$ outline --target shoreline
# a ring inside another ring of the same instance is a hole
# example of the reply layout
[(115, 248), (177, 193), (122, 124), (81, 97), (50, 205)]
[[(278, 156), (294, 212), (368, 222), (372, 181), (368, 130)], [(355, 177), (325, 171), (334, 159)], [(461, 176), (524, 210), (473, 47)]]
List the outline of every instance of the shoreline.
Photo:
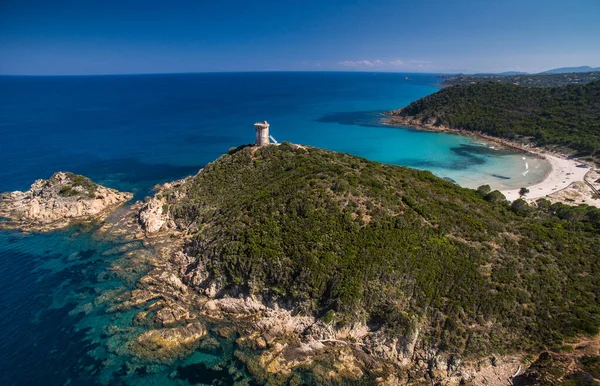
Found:
[[(573, 159), (569, 159), (566, 155), (531, 146), (527, 146), (510, 140), (490, 136), (483, 133), (451, 128), (446, 126), (437, 126), (420, 122), (417, 119), (388, 114), (381, 120), (387, 125), (412, 128), (424, 131), (456, 134), (466, 136), (492, 144), (510, 148), (546, 160), (550, 163), (550, 171), (539, 183), (523, 186), (531, 191), (522, 198), (531, 203), (540, 198), (545, 198), (573, 205), (575, 200), (564, 197), (549, 197), (555, 194), (569, 189), (575, 183), (588, 184), (585, 179), (586, 174), (594, 168), (587, 163)], [(520, 198), (519, 189), (507, 189), (499, 191), (511, 202)], [(590, 195), (589, 200), (587, 196), (583, 201), (588, 204), (600, 207), (600, 200), (592, 200)], [(587, 167), (578, 167), (578, 165), (587, 165)]]
[[(531, 191), (525, 195), (523, 199), (530, 200), (544, 198), (567, 188), (574, 182), (584, 182), (584, 177), (590, 169), (576, 166), (582, 163), (575, 161), (559, 157), (555, 155), (546, 153), (544, 158), (550, 163), (551, 169), (547, 176), (541, 182), (525, 187)], [(519, 189), (501, 190), (509, 201), (513, 201), (520, 198)]]

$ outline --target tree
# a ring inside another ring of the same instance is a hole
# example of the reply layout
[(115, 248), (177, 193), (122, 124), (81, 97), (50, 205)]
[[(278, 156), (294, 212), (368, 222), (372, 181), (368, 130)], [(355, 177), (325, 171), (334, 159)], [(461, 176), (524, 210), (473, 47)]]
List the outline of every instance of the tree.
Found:
[(540, 198), (542, 199), (538, 199), (536, 202), (538, 208), (544, 211), (548, 211), (550, 208), (552, 204), (550, 201), (544, 198)]
[(496, 190), (494, 190), (485, 196), (484, 199), (491, 202), (496, 203), (502, 203), (506, 202), (506, 198), (500, 191)]
[(519, 190), (519, 194), (521, 198), (522, 197), (529, 193), (531, 191), (525, 187), (523, 187)]
[(521, 199), (516, 199), (511, 205), (511, 210), (516, 213), (520, 215), (525, 215), (529, 212), (530, 208), (528, 204), (525, 200)]

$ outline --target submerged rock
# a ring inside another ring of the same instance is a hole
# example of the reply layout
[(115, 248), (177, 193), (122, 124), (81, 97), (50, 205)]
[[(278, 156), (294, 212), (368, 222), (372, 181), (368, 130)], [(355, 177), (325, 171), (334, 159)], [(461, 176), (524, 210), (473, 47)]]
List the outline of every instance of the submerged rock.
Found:
[(182, 327), (166, 329), (156, 329), (148, 331), (139, 336), (133, 343), (132, 352), (137, 356), (151, 361), (164, 362), (169, 362), (178, 358), (188, 355), (199, 346), (201, 339), (208, 333), (201, 323), (192, 323)]
[(18, 191), (0, 194), (0, 216), (9, 219), (0, 223), (0, 228), (11, 229), (36, 230), (46, 231), (63, 228), (74, 222), (101, 219), (114, 209), (132, 198), (133, 194), (121, 192), (96, 184), (86, 177), (67, 172), (57, 172), (48, 180), (37, 180), (31, 186), (30, 190), (24, 192)]

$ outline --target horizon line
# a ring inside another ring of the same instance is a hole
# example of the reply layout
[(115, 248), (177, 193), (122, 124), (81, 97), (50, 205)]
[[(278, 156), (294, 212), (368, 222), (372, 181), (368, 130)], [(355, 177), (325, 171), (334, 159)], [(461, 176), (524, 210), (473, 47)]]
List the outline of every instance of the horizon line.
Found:
[[(228, 70), (206, 71), (143, 72), (137, 73), (109, 73), (71, 74), (4, 74), (0, 73), (0, 77), (78, 77), (123, 76), (141, 76), (164, 75), (182, 75), (205, 74), (241, 74), (264, 73), (359, 73), (386, 74), (449, 75), (500, 75), (512, 72), (525, 75), (547, 75), (546, 72), (564, 67), (560, 67), (536, 72), (531, 72), (510, 70), (491, 72), (471, 70), (427, 71), (391, 71), (381, 70), (355, 69), (350, 70), (346, 69), (314, 70)], [(598, 72), (600, 67), (586, 66), (569, 66), (568, 68), (590, 67), (591, 72)]]
[(379, 73), (384, 74), (456, 74), (465, 73), (460, 71), (438, 72), (411, 72), (389, 71), (346, 70), (231, 70), (233, 71), (224, 70), (220, 71), (198, 71), (166, 72), (152, 72), (130, 73), (102, 73), (80, 74), (4, 74), (0, 73), (0, 77), (75, 77), (98, 76), (133, 76), (156, 75), (180, 75), (203, 74), (228, 74), (271, 73), (371, 73), (375, 74)]

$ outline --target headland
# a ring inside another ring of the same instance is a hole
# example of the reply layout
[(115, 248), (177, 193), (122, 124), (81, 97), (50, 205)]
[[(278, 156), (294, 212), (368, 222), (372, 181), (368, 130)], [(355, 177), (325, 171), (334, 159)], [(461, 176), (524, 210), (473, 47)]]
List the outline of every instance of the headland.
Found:
[[(107, 312), (133, 314), (132, 324), (146, 328), (133, 336), (108, 327), (106, 333), (118, 341), (119, 355), (131, 355), (133, 363), (170, 363), (200, 350), (219, 350), (222, 340), (233, 347), (233, 354), (260, 384), (336, 384), (353, 381), (384, 385), (462, 384), (467, 385), (499, 385), (540, 376), (527, 357), (542, 363), (575, 360), (594, 351), (598, 327), (593, 310), (600, 309), (593, 295), (595, 277), (580, 274), (596, 269), (600, 261), (591, 257), (598, 248), (596, 207), (583, 213), (560, 204), (545, 208), (511, 208), (503, 201), (488, 200), (477, 192), (437, 178), (429, 172), (376, 163), (357, 157), (289, 143), (241, 146), (218, 158), (193, 176), (156, 187), (154, 196), (126, 208), (99, 228), (98, 234), (143, 243), (156, 251), (149, 255), (121, 245), (127, 251), (111, 272), (131, 281), (131, 272), (145, 271), (132, 290), (106, 294)], [(572, 351), (566, 358), (547, 352), (550, 348), (581, 345), (585, 336), (589, 348)], [(564, 253), (562, 238), (577, 240), (577, 248)], [(559, 376), (566, 377), (580, 368), (564, 367)], [(547, 269), (532, 273), (527, 267), (541, 264)], [(531, 232), (541, 223), (545, 232)], [(569, 215), (569, 221), (554, 214)], [(548, 277), (545, 272), (560, 272)], [(545, 245), (542, 252), (534, 246)]]

